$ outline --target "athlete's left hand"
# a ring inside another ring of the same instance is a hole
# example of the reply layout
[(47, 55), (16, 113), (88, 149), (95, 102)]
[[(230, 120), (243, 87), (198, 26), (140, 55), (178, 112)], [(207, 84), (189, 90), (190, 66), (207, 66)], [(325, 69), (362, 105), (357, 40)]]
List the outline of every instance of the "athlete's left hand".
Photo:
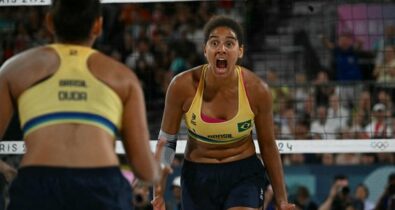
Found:
[(295, 204), (289, 203), (287, 203), (283, 202), (284, 203), (281, 203), (280, 208), (277, 209), (279, 210), (295, 210), (296, 208)]

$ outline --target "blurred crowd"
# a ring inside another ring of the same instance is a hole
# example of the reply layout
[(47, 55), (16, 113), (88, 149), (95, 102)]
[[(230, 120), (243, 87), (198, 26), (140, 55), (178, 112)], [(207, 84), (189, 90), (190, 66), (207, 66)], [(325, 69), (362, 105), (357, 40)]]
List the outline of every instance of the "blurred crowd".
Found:
[[(203, 63), (203, 34), (202, 27), (213, 14), (225, 14), (241, 21), (244, 7), (233, 1), (203, 1), (201, 2), (170, 3), (144, 4), (105, 4), (103, 8), (104, 25), (103, 34), (95, 44), (95, 48), (100, 50), (122, 62), (135, 71), (139, 78), (144, 89), (146, 97), (149, 102), (158, 98), (162, 98), (170, 79), (176, 74), (196, 65)], [(0, 9), (0, 32), (1, 36), (0, 63), (14, 55), (28, 48), (50, 43), (52, 38), (44, 25), (44, 18), (47, 7), (5, 7)]]
[[(395, 25), (387, 25), (380, 39), (367, 49), (361, 47), (361, 42), (350, 32), (339, 33), (333, 40), (324, 36), (319, 37), (323, 47), (327, 49), (331, 56), (331, 64), (315, 71), (313, 75), (308, 75), (302, 71), (295, 73), (293, 81), (285, 82), (279, 77), (277, 69), (269, 67), (265, 69), (251, 69), (255, 71), (264, 71), (263, 78), (270, 86), (273, 98), (275, 133), (277, 139), (307, 140), (350, 139), (395, 139)], [(145, 94), (150, 128), (152, 137), (157, 136), (158, 128), (152, 126), (160, 124), (162, 114), (164, 97), (168, 84), (173, 76), (189, 68), (204, 63), (203, 50), (203, 26), (212, 15), (219, 14), (230, 16), (242, 23), (246, 29), (247, 52), (242, 64), (250, 68), (254, 66), (249, 49), (253, 49), (256, 44), (250, 33), (261, 30), (252, 26), (253, 17), (261, 17), (260, 9), (255, 7), (252, 1), (204, 1), (173, 3), (127, 4), (106, 4), (103, 11), (104, 21), (104, 30), (94, 47), (119, 60), (132, 69), (139, 78)], [(0, 64), (14, 55), (29, 48), (46, 44), (53, 41), (43, 22), (47, 7), (0, 7)], [(353, 190), (338, 186), (338, 179), (347, 181), (347, 177), (337, 177), (326, 201), (321, 204), (313, 202), (307, 189), (301, 186), (293, 198), (299, 209), (349, 209), (372, 209), (375, 204), (367, 203), (368, 189), (362, 184)], [(395, 164), (395, 153), (376, 153), (344, 154), (290, 154), (281, 156), (285, 165), (317, 164), (330, 165), (350, 165)], [(137, 209), (151, 209), (149, 202), (150, 189), (143, 185), (136, 184), (134, 201)], [(375, 209), (395, 209), (394, 204), (394, 185), (395, 176), (391, 176), (384, 194), (381, 206)], [(179, 201), (179, 180), (175, 179), (172, 183), (172, 195), (169, 209), (180, 210)], [(13, 123), (4, 139), (17, 139), (18, 125)], [(370, 65), (361, 62), (361, 55), (368, 56)], [(270, 198), (270, 186), (267, 193), (266, 198)], [(267, 208), (270, 209), (270, 199)]]

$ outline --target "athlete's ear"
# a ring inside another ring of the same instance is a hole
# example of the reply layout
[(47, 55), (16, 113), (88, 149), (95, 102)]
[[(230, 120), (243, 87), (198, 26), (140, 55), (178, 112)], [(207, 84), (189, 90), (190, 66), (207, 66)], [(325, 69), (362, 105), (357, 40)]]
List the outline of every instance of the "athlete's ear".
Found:
[(244, 46), (243, 44), (240, 48), (239, 46), (239, 56), (238, 56), (240, 60), (243, 56), (244, 52)]
[(101, 35), (102, 31), (103, 21), (103, 17), (100, 17), (96, 19), (92, 28), (92, 31), (91, 32), (93, 36), (97, 37)]
[(53, 16), (52, 14), (48, 12), (46, 15), (45, 19), (46, 25), (46, 26), (48, 30), (51, 34), (55, 35), (55, 32), (53, 20)]
[(206, 57), (207, 59), (206, 48), (207, 44), (203, 44), (202, 48), (203, 46), (204, 57)]

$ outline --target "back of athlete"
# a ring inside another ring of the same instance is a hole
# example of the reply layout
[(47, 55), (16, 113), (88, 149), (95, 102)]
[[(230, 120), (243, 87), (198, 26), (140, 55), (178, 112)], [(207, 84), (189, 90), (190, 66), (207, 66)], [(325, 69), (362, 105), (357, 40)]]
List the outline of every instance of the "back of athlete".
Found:
[(97, 0), (57, 0), (52, 2), (50, 10), (46, 16), (47, 27), (54, 36), (55, 43), (49, 45), (33, 48), (20, 53), (5, 62), (0, 69), (0, 140), (4, 133), (14, 112), (18, 111), (26, 145), (26, 151), (16, 177), (12, 182), (9, 192), (9, 200), (8, 210), (21, 210), (25, 209), (38, 210), (52, 209), (77, 210), (93, 209), (98, 210), (117, 209), (128, 210), (132, 209), (132, 192), (131, 185), (122, 174), (114, 147), (116, 136), (121, 136), (127, 159), (135, 176), (148, 183), (157, 183), (160, 177), (160, 167), (156, 160), (161, 150), (154, 157), (150, 148), (143, 93), (139, 81), (134, 73), (123, 64), (91, 48), (97, 37), (101, 34), (103, 21), (101, 14), (101, 2)]
[[(46, 126), (38, 129), (30, 133), (25, 139), (26, 147), (26, 152), (20, 166), (37, 165), (60, 166), (73, 167), (93, 167), (118, 165), (118, 160), (114, 151), (114, 137), (100, 128), (92, 125), (73, 123), (64, 123)], [(61, 62), (57, 52), (49, 47), (40, 47), (24, 52), (4, 66), (4, 69), (10, 68), (15, 70), (7, 72), (5, 70), (10, 87), (9, 91), (15, 103), (24, 92), (30, 88), (39, 84), (54, 75), (57, 71)], [(132, 82), (128, 71), (121, 65), (113, 61), (103, 54), (96, 52), (91, 55), (87, 61), (87, 65), (91, 73), (98, 79), (115, 91), (122, 101), (126, 101), (129, 86)], [(42, 103), (45, 103), (46, 98), (42, 98)]]

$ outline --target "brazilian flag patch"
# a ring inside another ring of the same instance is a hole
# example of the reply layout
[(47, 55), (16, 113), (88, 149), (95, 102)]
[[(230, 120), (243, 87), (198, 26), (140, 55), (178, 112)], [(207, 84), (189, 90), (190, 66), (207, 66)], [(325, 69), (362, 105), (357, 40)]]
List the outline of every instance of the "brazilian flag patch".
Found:
[(238, 128), (238, 132), (242, 132), (246, 130), (247, 130), (252, 127), (252, 123), (251, 120), (249, 120), (247, 121), (241, 122), (237, 124)]

